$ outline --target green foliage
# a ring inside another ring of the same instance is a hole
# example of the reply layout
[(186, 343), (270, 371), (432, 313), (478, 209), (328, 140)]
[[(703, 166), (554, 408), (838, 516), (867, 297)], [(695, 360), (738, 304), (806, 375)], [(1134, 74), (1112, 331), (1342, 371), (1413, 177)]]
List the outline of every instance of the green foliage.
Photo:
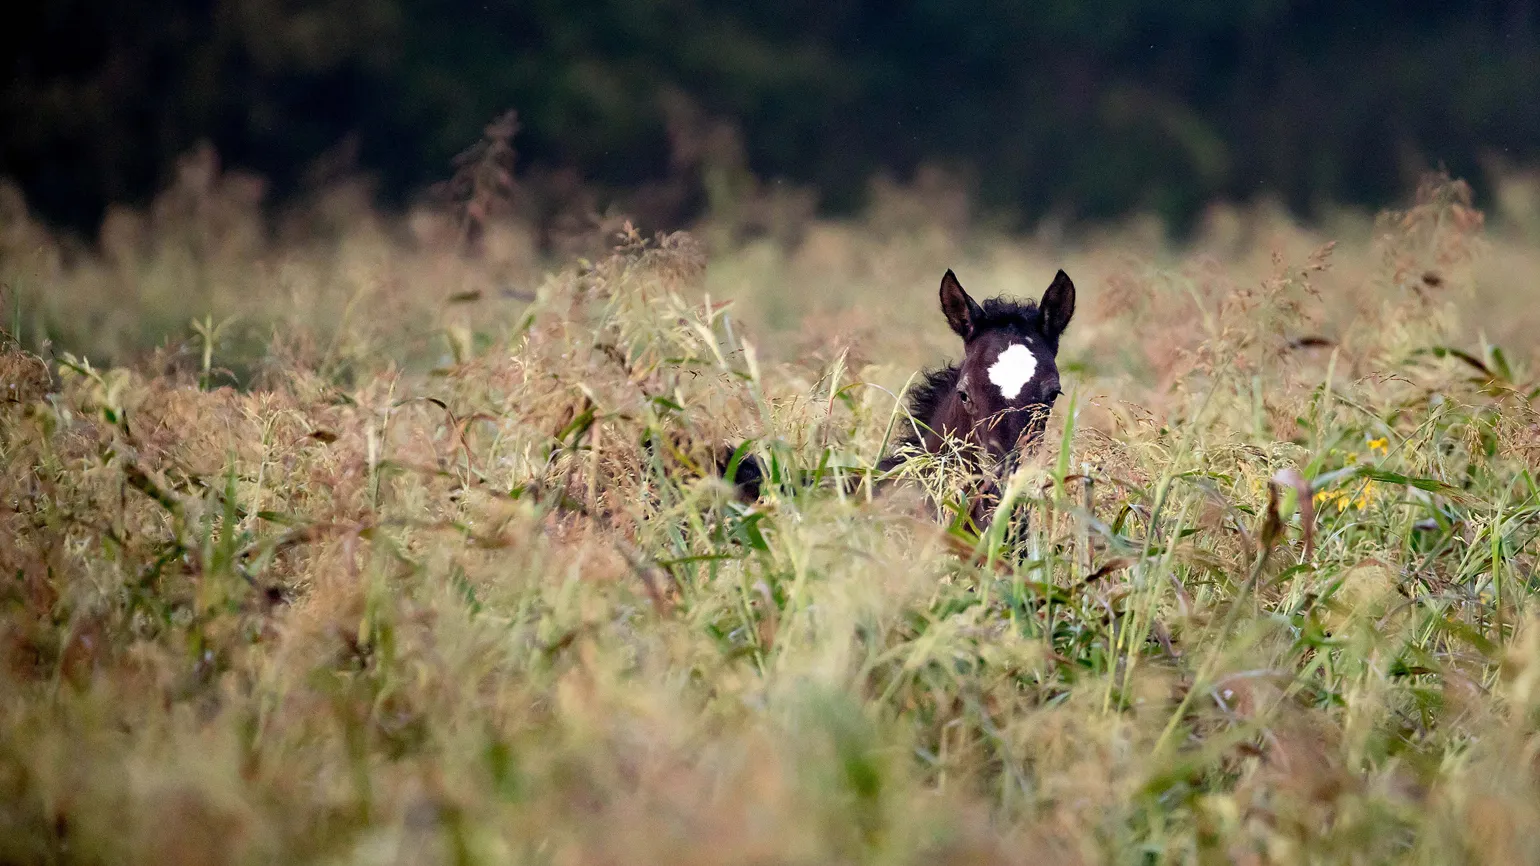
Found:
[[(766, 245), (724, 253), (713, 274), (693, 238), (626, 233), (609, 256), (547, 273), (514, 308), (484, 300), (506, 262), (462, 259), (457, 225), (442, 250), (396, 248), (377, 228), (356, 228), (330, 248), (215, 254), (189, 281), (283, 266), (295, 286), (357, 280), (335, 322), (311, 322), (306, 294), (265, 294), (275, 343), (325, 337), (332, 348), (273, 354), (260, 381), (238, 391), (210, 381), (229, 348), (213, 315), (196, 315), (191, 362), (104, 368), (69, 354), (45, 361), (6, 342), (1, 354), (0, 478), (0, 861), (283, 862), (320, 860), (561, 863), (1532, 862), (1540, 818), (1532, 757), (1540, 734), (1540, 494), (1533, 344), (1476, 346), (1455, 323), (1481, 243), (1466, 188), (1434, 184), (1365, 249), (1289, 249), (1170, 266), (1131, 265), (1120, 241), (1069, 264), (1084, 294), (1063, 351), (1069, 390), (1046, 444), (1006, 486), (1017, 511), (979, 528), (936, 522), (963, 482), (946, 457), (912, 463), (889, 489), (857, 485), (902, 422), (896, 399), (941, 323), (927, 279), (921, 304), (895, 303), (894, 268), (932, 269), (931, 233), (811, 225), (822, 260), (760, 269)], [(810, 316), (787, 333), (710, 298), (722, 279), (791, 296)], [(761, 501), (742, 502), (710, 471), (725, 447), (743, 441), (773, 472)], [(1004, 286), (1021, 277), (1022, 238), (978, 238), (975, 264)], [(810, 279), (831, 261), (851, 267), (844, 312)], [(89, 285), (100, 263), (35, 270), (60, 285)], [(861, 341), (825, 334), (865, 314), (882, 325)], [(414, 303), (384, 303), (403, 273), (441, 276), (413, 283)], [(437, 351), (423, 354), (395, 335), (431, 331)], [(186, 321), (185, 292), (160, 296)]]
[(1270, 190), (1302, 210), (1324, 202), (1388, 203), (1421, 169), (1440, 164), (1471, 177), (1490, 153), (1510, 162), (1533, 161), (1540, 124), (1540, 12), (1523, 0), (1449, 4), (1104, 0), (1099, 3), (911, 0), (896, 4), (601, 0), (576, 9), (565, 3), (384, 0), (369, 3), (173, 2), (140, 7), (76, 0), (27, 7), (0, 37), (3, 55), (17, 59), (0, 95), (0, 174), (19, 177), (46, 213), (92, 227), (105, 201), (144, 197), (167, 176), (172, 158), (208, 138), (232, 164), (272, 177), (283, 193), (297, 189), (311, 160), (339, 144), (398, 197), (442, 178), (449, 159), (495, 115), (515, 107), (525, 125), (522, 154), (534, 167), (571, 167), (598, 183), (629, 188), (697, 170), (705, 143), (695, 115), (726, 118), (740, 126), (754, 173), (813, 185), (834, 208), (852, 209), (875, 173), (907, 174), (927, 160), (969, 169), (989, 206), (1025, 216), (1105, 217), (1142, 209), (1184, 219), (1216, 196), (1246, 198)]

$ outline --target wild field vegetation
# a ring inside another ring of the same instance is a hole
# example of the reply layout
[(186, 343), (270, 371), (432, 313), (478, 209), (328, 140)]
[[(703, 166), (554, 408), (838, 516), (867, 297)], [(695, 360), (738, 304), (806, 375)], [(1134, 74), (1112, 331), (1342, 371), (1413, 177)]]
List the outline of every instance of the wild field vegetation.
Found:
[[(148, 212), (116, 211), (89, 248), (40, 228), (14, 192), (0, 196), (0, 279), (6, 303), (0, 389), (0, 862), (802, 863), (1534, 863), (1540, 856), (1540, 502), (1536, 359), (1540, 225), (1519, 186), (1490, 226), (1459, 183), (1429, 182), (1406, 211), (1305, 229), (1263, 208), (1216, 209), (1197, 238), (1179, 248), (1138, 222), (1078, 237), (999, 235), (940, 183), (880, 189), (864, 220), (835, 223), (800, 218), (764, 192), (757, 222), (724, 212), (692, 234), (647, 238), (605, 222), (544, 253), (519, 224), (466, 214), (376, 215), (346, 186), (276, 220), (262, 217), (248, 183), (196, 160)], [(953, 266), (974, 295), (1037, 295), (1062, 265), (1081, 288), (1061, 360), (1066, 385), (1044, 449), (1012, 479), (1020, 521), (976, 535), (933, 518), (955, 480), (944, 462), (916, 463), (890, 488), (836, 484), (872, 465), (903, 418), (896, 401), (919, 367), (956, 352), (934, 300), (940, 273)], [(708, 471), (715, 450), (748, 439), (789, 481), (744, 504)]]

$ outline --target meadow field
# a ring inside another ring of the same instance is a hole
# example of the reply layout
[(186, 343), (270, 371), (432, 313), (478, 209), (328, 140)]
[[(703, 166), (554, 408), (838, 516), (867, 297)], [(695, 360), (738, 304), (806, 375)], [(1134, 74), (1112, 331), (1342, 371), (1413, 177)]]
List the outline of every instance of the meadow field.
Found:
[[(1532, 863), (1540, 861), (1540, 371), (1540, 183), (1515, 178), (1485, 203), (1457, 181), (1433, 177), (1395, 213), (1339, 213), (1306, 227), (1265, 204), (1212, 208), (1194, 236), (1175, 243), (1152, 221), (1025, 233), (1000, 230), (940, 175), (878, 186), (863, 217), (819, 220), (797, 196), (754, 188), (686, 234), (643, 235), (612, 214), (550, 234), (484, 207), (381, 213), (361, 185), (338, 184), (281, 213), (263, 209), (260, 184), (200, 157), (147, 209), (115, 209), (89, 241), (48, 231), (10, 186), (0, 197), (0, 863), (478, 863), (620, 864)], [(866, 472), (906, 423), (899, 400), (919, 370), (958, 353), (935, 302), (940, 275), (952, 267), (974, 296), (1038, 296), (1061, 266), (1078, 284), (1079, 304), (1059, 358), (1065, 384), (1044, 445), (1011, 479), (1015, 515), (974, 533), (941, 519), (958, 481), (947, 460), (915, 461), (880, 489)], [(713, 474), (715, 456), (745, 440), (784, 480), (748, 504)]]

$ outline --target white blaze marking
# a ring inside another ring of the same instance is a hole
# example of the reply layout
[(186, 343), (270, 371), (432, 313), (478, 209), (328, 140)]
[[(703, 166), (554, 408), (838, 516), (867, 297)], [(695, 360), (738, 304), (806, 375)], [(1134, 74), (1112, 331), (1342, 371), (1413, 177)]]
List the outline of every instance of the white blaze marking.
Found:
[(996, 361), (988, 370), (988, 377), (1005, 399), (1015, 399), (1035, 374), (1038, 360), (1028, 347), (1022, 344), (1012, 344), (999, 354)]

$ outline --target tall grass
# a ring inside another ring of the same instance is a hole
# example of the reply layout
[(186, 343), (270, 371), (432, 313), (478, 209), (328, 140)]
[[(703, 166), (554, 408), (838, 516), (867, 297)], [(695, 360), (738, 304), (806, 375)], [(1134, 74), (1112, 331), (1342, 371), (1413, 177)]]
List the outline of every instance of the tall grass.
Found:
[[(1182, 251), (1135, 225), (1070, 242), (934, 221), (892, 189), (864, 222), (807, 224), (799, 238), (714, 242), (626, 233), (607, 257), (551, 264), (515, 223), (481, 225), (470, 256), (458, 222), (423, 212), (398, 225), (335, 193), (275, 230), (241, 202), (239, 182), (196, 162), (152, 214), (118, 213), (94, 251), (53, 238), (6, 198), (0, 271), (9, 298), (0, 400), (0, 859), (7, 862), (1056, 863), (1093, 862), (1534, 862), (1540, 855), (1540, 609), (1534, 601), (1540, 502), (1532, 253), (1511, 221), (1491, 233), (1459, 183), (1430, 183), (1407, 212), (1342, 220), (1340, 245), (1261, 210), (1216, 212), (1208, 233)], [(898, 399), (916, 369), (950, 349), (933, 294), (941, 270), (954, 266), (975, 294), (1036, 294), (1062, 263), (1084, 298), (1062, 354), (1067, 392), (1044, 447), (1011, 481), (1017, 511), (976, 536), (933, 520), (958, 483), (946, 459), (914, 463), (891, 490), (842, 483), (871, 467), (903, 418)], [(745, 440), (784, 474), (759, 503), (742, 503), (709, 471), (720, 449)]]

